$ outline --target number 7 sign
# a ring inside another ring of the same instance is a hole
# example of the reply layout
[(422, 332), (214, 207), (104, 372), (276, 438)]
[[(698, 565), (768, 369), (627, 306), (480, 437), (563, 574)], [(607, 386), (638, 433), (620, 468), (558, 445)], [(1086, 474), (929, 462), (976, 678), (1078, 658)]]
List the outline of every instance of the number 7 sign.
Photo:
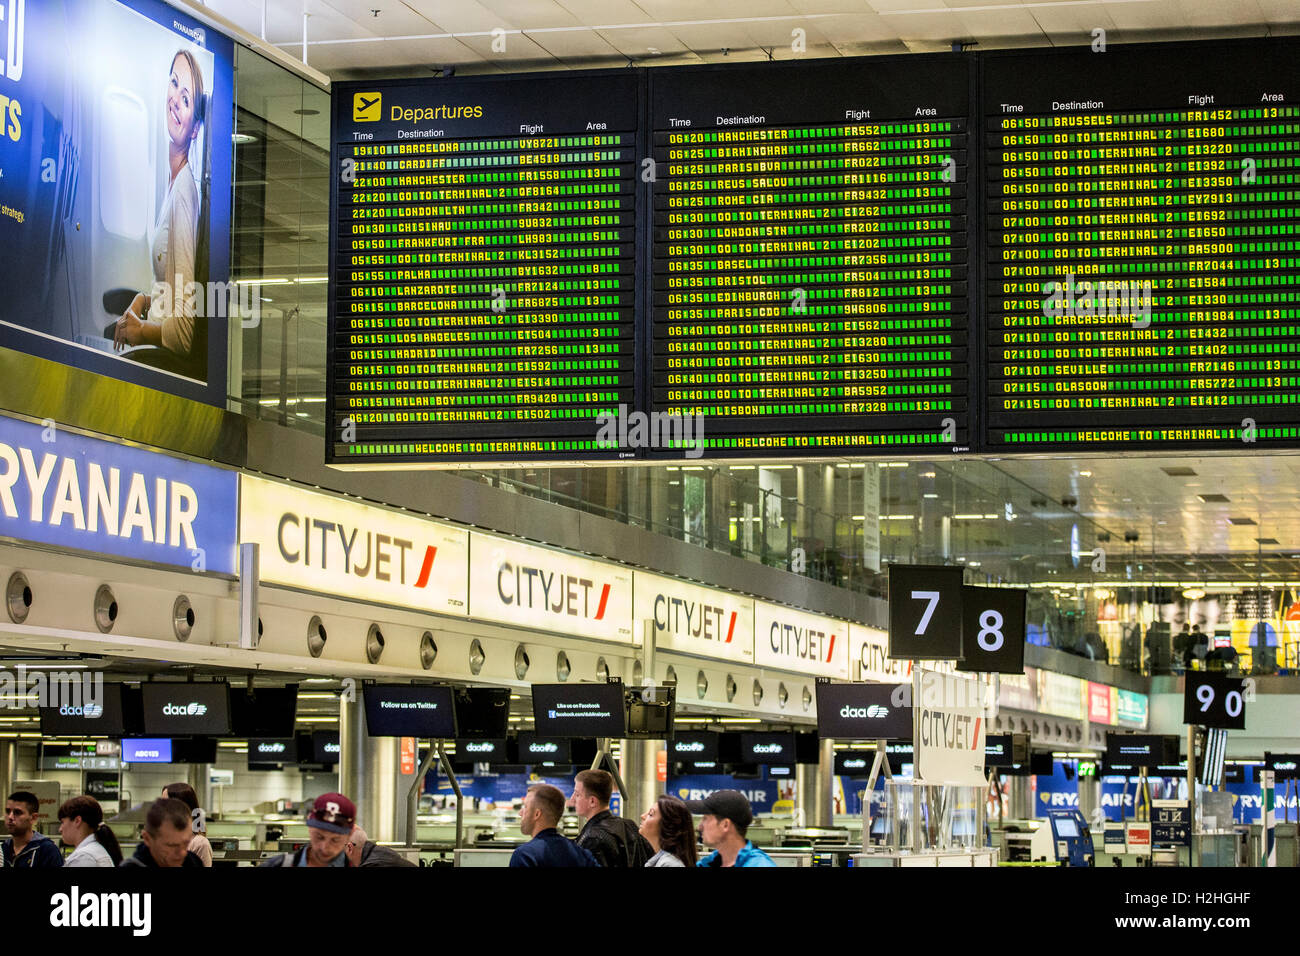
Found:
[(889, 571), (889, 658), (894, 659), (935, 660), (960, 658), (962, 650), (963, 569), (959, 567), (891, 565)]

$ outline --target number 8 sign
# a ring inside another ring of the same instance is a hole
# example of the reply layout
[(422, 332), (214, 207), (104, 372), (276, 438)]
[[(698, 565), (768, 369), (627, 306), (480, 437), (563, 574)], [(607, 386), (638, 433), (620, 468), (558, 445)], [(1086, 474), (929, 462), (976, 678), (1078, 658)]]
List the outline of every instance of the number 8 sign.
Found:
[(1186, 673), (1184, 703), (1184, 724), (1199, 725), (1214, 729), (1245, 730), (1245, 708), (1246, 696), (1244, 679), (1190, 671)]
[(957, 670), (992, 673), (1020, 674), (1024, 672), (1024, 646), (1026, 635), (1026, 592), (1020, 589), (967, 586), (963, 588), (963, 659), (957, 663)]

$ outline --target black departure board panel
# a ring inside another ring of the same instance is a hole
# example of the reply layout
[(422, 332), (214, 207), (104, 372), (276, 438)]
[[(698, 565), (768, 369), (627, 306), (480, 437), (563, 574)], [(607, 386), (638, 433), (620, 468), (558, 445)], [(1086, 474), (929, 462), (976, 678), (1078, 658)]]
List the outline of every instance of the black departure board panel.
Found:
[(1047, 53), (990, 54), (982, 60), (987, 186), (987, 446), (990, 450), (1035, 452), (1082, 449), (1251, 448), (1300, 442), (1300, 86), (1294, 41), (1119, 48)]
[(650, 407), (657, 413), (699, 421), (705, 457), (862, 455), (949, 451), (968, 445), (967, 182), (970, 58), (942, 55), (651, 72), (650, 123), (656, 172), (653, 197)]
[(597, 444), (598, 417), (635, 402), (636, 190), (639, 79), (634, 75), (577, 75), (336, 85), (333, 103), (336, 165), (329, 462), (341, 465), (615, 459), (619, 449)]

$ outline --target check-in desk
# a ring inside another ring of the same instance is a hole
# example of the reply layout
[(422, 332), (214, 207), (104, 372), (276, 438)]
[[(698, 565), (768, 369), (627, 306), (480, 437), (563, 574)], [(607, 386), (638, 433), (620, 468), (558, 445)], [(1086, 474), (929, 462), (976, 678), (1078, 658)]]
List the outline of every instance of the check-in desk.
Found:
[(974, 850), (913, 853), (895, 851), (864, 853), (853, 854), (851, 865), (855, 868), (866, 867), (976, 868), (995, 867), (998, 861), (998, 852), (992, 849), (983, 848)]

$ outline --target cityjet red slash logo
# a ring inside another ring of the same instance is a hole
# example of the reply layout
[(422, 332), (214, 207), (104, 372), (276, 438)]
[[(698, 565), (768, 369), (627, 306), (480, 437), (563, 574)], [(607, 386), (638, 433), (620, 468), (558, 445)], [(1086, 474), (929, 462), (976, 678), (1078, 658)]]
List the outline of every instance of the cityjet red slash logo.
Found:
[(836, 636), (811, 627), (800, 627), (775, 621), (771, 625), (769, 638), (772, 651), (785, 656), (792, 656), (806, 660), (831, 663)]
[[(408, 580), (408, 552), (418, 553), (416, 545), (411, 541), (375, 532), (362, 532), (355, 527), (349, 529), (344, 524), (287, 512), (280, 517), (277, 532), (277, 543), (281, 557), (288, 564), (301, 564), (306, 568), (318, 567), (323, 571), (342, 569), (343, 574), (406, 585)], [(425, 548), (414, 587), (424, 589), (429, 583), (438, 547), (430, 545)]]
[[(541, 609), (554, 613), (600, 620), (604, 618), (611, 590), (609, 582), (598, 585), (592, 580), (541, 568), (515, 565), (509, 562), (503, 562), (498, 566), (497, 583), (498, 595), (503, 604), (528, 609)], [(598, 600), (593, 598), (592, 588), (600, 587)]]
[[(678, 636), (732, 643), (737, 617), (737, 611), (728, 612), (723, 608), (661, 594), (654, 599), (654, 618), (656, 629)], [(723, 619), (730, 613), (724, 636)]]

